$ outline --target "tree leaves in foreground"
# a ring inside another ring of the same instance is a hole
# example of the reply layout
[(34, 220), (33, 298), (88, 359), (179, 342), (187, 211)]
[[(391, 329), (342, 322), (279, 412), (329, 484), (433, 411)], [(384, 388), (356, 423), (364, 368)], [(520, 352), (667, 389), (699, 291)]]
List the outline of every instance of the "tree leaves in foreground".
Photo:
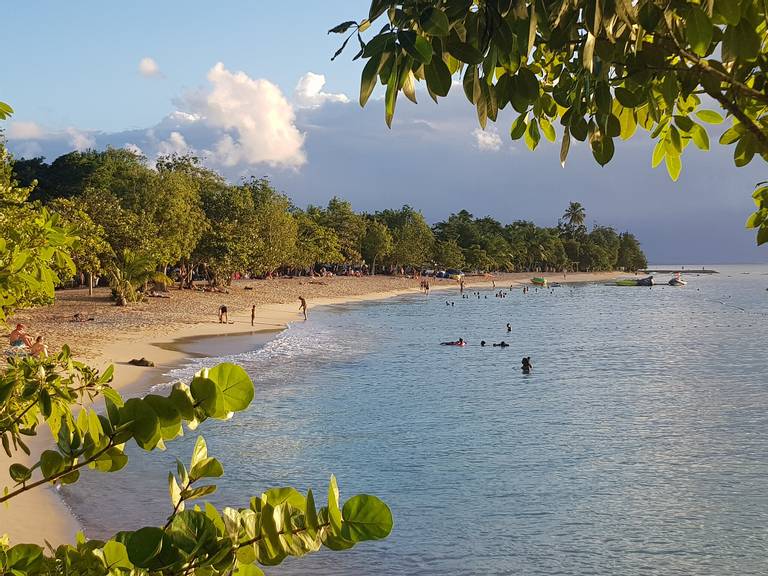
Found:
[[(572, 138), (588, 142), (595, 160), (603, 166), (613, 158), (616, 138), (630, 139), (640, 126), (657, 142), (651, 159), (654, 167), (664, 162), (670, 177), (676, 181), (682, 168), (681, 155), (690, 144), (707, 151), (711, 145), (706, 125), (723, 123), (723, 115), (709, 107), (721, 107), (731, 122), (718, 138), (721, 145), (732, 146), (736, 167), (748, 165), (757, 155), (768, 161), (768, 5), (761, 0), (662, 1), (531, 0), (372, 0), (367, 18), (358, 23), (350, 20), (330, 30), (336, 33), (357, 33), (360, 47), (355, 57), (364, 59), (359, 102), (365, 105), (378, 82), (386, 87), (384, 102), (386, 123), (391, 125), (399, 92), (416, 102), (415, 83), (423, 82), (434, 101), (447, 95), (457, 74), (483, 128), (509, 105), (517, 114), (510, 128), (511, 139), (524, 138), (529, 149), (536, 148), (542, 137), (555, 141), (554, 123), (561, 125), (561, 162), (565, 164)], [(367, 43), (360, 34), (380, 19), (387, 21)]]
[[(176, 475), (169, 473), (171, 512), (164, 527), (146, 527), (118, 533), (108, 541), (87, 540), (81, 535), (76, 546), (63, 545), (49, 551), (33, 544), (10, 544), (7, 539), (0, 541), (0, 573), (18, 576), (30, 574), (199, 574), (262, 573), (253, 565), (275, 566), (288, 556), (301, 556), (324, 547), (344, 551), (362, 541), (386, 538), (394, 525), (389, 507), (373, 495), (357, 495), (341, 503), (335, 478), (331, 477), (327, 506), (317, 509), (312, 491), (304, 495), (290, 487), (272, 489), (251, 499), (246, 507), (217, 509), (210, 504), (191, 504), (217, 491), (211, 480), (223, 475), (222, 463), (208, 455), (204, 438), (198, 438), (189, 467), (178, 461)], [(166, 443), (183, 435), (182, 423), (192, 430), (209, 418), (226, 420), (249, 406), (254, 396), (253, 383), (241, 367), (226, 363), (198, 372), (189, 385), (177, 382), (167, 396), (154, 394), (125, 400), (110, 386), (112, 367), (102, 374), (72, 359), (66, 347), (54, 358), (12, 358), (0, 377), (0, 435), (5, 452), (11, 459), (20, 452), (30, 452), (22, 437), (35, 436), (41, 421), (49, 425), (56, 444), (30, 466), (14, 461), (8, 469), (15, 486), (5, 487), (0, 502), (12, 502), (15, 497), (46, 484), (76, 482), (86, 468), (106, 473), (119, 471), (129, 463), (124, 446), (131, 440), (144, 450), (164, 449)], [(105, 401), (105, 414), (98, 414), (89, 404), (100, 395)], [(78, 413), (71, 409), (80, 404)]]

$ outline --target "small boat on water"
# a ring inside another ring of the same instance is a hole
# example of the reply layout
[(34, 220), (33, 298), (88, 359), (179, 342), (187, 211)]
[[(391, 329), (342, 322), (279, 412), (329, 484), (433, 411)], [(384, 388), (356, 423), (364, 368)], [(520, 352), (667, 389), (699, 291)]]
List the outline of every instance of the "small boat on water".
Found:
[(654, 280), (653, 276), (649, 276), (644, 278), (638, 279), (622, 279), (615, 282), (615, 285), (620, 286), (654, 286)]
[(671, 286), (684, 286), (688, 283), (682, 279), (680, 273), (677, 273), (673, 278), (669, 280), (668, 284)]
[(548, 281), (544, 278), (540, 277), (535, 277), (531, 279), (531, 281), (534, 285), (541, 286), (546, 286)]

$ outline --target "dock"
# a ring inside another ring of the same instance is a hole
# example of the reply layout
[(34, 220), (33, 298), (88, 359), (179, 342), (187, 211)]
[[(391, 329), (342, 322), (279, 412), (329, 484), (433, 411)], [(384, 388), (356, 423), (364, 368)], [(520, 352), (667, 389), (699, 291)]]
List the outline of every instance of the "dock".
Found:
[(674, 274), (678, 273), (683, 274), (719, 274), (717, 270), (690, 268), (688, 269), (652, 269), (638, 270), (638, 272), (649, 274), (655, 273), (658, 274)]

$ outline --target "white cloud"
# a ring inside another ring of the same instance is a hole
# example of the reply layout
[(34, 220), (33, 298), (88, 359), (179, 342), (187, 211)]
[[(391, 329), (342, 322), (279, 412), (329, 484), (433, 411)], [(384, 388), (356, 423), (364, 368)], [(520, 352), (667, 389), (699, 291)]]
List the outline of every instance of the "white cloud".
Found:
[(124, 149), (129, 151), (136, 155), (137, 156), (144, 156), (143, 152), (141, 148), (135, 144), (131, 143), (125, 143), (123, 146)]
[(14, 140), (24, 140), (39, 139), (44, 136), (44, 131), (36, 122), (25, 122), (19, 121), (10, 123), (7, 134), (8, 138)]
[(305, 135), (295, 126), (295, 111), (276, 85), (265, 79), (253, 79), (243, 72), (232, 72), (226, 69), (222, 63), (217, 63), (209, 72), (207, 77), (212, 86), (210, 90), (189, 95), (179, 103), (187, 109), (183, 118), (199, 127), (201, 123), (213, 130), (214, 146), (212, 161), (224, 166), (251, 165), (263, 163), (273, 166), (297, 168), (306, 163), (306, 155), (303, 149)]
[(192, 152), (192, 150), (187, 143), (183, 135), (177, 131), (170, 132), (170, 134), (168, 139), (159, 143), (157, 151), (158, 156), (171, 155), (175, 154), (182, 155)]
[(93, 136), (72, 127), (65, 130), (68, 139), (68, 143), (77, 151), (83, 151), (95, 147), (95, 140)]
[(501, 137), (495, 127), (491, 126), (485, 131), (479, 128), (477, 128), (472, 132), (475, 139), (475, 146), (482, 151), (496, 151), (500, 150), (502, 143)]
[(145, 77), (155, 77), (160, 75), (160, 69), (157, 63), (153, 58), (149, 57), (145, 57), (140, 60), (138, 67), (138, 70), (141, 75)]
[(295, 90), (294, 98), (298, 106), (312, 108), (320, 106), (327, 102), (336, 102), (347, 103), (351, 100), (343, 93), (333, 93), (323, 92), (322, 89), (326, 82), (325, 75), (309, 72), (300, 78)]

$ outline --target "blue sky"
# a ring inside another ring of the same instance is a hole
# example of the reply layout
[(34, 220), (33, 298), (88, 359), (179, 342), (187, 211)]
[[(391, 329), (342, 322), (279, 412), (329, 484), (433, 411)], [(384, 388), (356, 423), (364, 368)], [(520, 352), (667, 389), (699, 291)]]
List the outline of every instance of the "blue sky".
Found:
[[(754, 247), (754, 233), (742, 227), (752, 207), (750, 195), (754, 183), (764, 178), (764, 165), (758, 160), (745, 169), (735, 169), (728, 149), (715, 148), (709, 153), (687, 150), (679, 183), (650, 167), (651, 145), (644, 136), (618, 145), (614, 161), (606, 168), (597, 167), (585, 146), (574, 145), (566, 169), (559, 168), (557, 145), (545, 143), (533, 153), (507, 137), (512, 115), (502, 114), (498, 125), (483, 133), (478, 130), (474, 114), (458, 88), (436, 106), (422, 93), (418, 107), (401, 99), (392, 131), (384, 125), (382, 102), (373, 100), (364, 111), (356, 104), (360, 63), (350, 61), (355, 49), (330, 63), (341, 38), (325, 31), (343, 20), (359, 18), (367, 12), (367, 2), (347, 0), (181, 2), (177, 0), (117, 2), (19, 2), (4, 14), (4, 43), (11, 55), (5, 62), (0, 98), (15, 107), (16, 115), (3, 126), (15, 156), (45, 155), (49, 161), (73, 148), (127, 146), (151, 158), (163, 152), (193, 152), (235, 181), (245, 175), (267, 175), (299, 205), (324, 203), (335, 194), (350, 199), (358, 210), (375, 210), (407, 203), (423, 211), (428, 220), (437, 221), (464, 207), (479, 216), (490, 215), (500, 220), (531, 219), (542, 225), (553, 225), (569, 201), (580, 201), (587, 207), (588, 221), (636, 231), (652, 262), (767, 262), (768, 249)], [(723, 128), (714, 126), (709, 135), (714, 143)]]

